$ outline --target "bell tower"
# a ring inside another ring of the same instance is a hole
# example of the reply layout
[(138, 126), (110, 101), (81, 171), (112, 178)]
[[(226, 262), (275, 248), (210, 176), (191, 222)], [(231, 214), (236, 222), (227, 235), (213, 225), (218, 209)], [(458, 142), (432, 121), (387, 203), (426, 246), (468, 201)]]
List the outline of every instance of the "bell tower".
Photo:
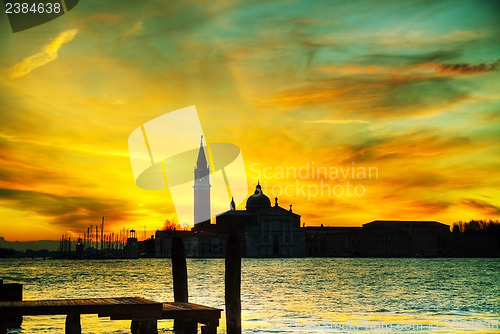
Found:
[(203, 146), (203, 136), (201, 136), (201, 140), (197, 162), (194, 171), (194, 225), (208, 220), (211, 218), (210, 201), (210, 187), (211, 187), (209, 178), (210, 172)]

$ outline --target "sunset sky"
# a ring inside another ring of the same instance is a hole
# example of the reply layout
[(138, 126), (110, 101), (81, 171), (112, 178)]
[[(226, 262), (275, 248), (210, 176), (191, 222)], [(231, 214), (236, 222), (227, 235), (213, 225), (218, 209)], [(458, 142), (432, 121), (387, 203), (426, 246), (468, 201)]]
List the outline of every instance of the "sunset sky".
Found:
[[(171, 111), (195, 104), (207, 143), (230, 143), (239, 146), (245, 163), (249, 193), (259, 180), (270, 199), (279, 194), (279, 204), (287, 209), (291, 203), (306, 225), (359, 226), (375, 219), (434, 220), (449, 224), (459, 220), (500, 219), (500, 1), (487, 1), (124, 1), (84, 0), (62, 17), (28, 30), (13, 34), (3, 10), (0, 16), (0, 235), (8, 240), (58, 239), (64, 233), (77, 235), (106, 216), (107, 232), (134, 228), (151, 234), (167, 220), (177, 217), (169, 191), (142, 190), (134, 184), (128, 148), (128, 136), (142, 124)], [(323, 171), (371, 168), (378, 174), (367, 179), (349, 174), (335, 178)], [(346, 181), (364, 191), (362, 196), (326, 194), (327, 187), (346, 186)], [(167, 140), (175, 146), (178, 139), (171, 135)], [(323, 195), (313, 193), (323, 186)], [(302, 175), (290, 175), (302, 169)]]

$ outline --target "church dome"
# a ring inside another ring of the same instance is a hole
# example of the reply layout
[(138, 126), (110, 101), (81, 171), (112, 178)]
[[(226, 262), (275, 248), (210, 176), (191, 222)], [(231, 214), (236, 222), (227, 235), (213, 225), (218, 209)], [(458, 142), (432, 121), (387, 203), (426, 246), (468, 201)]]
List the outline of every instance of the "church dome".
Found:
[(269, 198), (264, 194), (263, 193), (260, 184), (258, 184), (254, 193), (247, 199), (246, 206), (246, 210), (249, 211), (254, 212), (259, 211), (264, 208), (267, 208), (271, 207), (271, 203)]

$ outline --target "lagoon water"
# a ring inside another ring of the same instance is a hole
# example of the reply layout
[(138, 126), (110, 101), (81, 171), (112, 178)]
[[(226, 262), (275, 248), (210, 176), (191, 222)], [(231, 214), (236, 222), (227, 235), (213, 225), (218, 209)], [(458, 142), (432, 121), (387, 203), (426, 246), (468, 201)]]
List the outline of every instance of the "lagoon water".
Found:
[[(303, 258), (299, 259), (242, 259), (242, 324), (244, 333), (455, 333), (460, 332), (499, 333), (500, 309), (500, 259), (386, 259)], [(173, 301), (170, 259), (110, 260), (81, 260), (0, 259), (0, 279), (24, 283), (24, 299), (44, 299), (139, 296), (159, 301)], [(224, 259), (188, 259), (189, 291), (190, 301), (224, 309)], [(64, 316), (24, 317), (22, 329), (13, 333), (64, 333)], [(82, 333), (130, 333), (130, 321), (112, 321), (92, 315), (82, 315)], [(172, 322), (163, 319), (158, 325), (160, 333), (172, 333)], [(218, 331), (225, 334), (224, 311)]]

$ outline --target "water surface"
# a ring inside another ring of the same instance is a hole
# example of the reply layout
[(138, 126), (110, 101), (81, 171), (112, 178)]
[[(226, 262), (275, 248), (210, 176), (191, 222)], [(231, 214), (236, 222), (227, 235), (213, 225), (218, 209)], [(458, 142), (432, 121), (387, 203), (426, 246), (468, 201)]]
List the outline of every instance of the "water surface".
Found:
[[(357, 259), (335, 258), (303, 258), (299, 259), (242, 259), (242, 307), (243, 329), (245, 333), (352, 333), (356, 332), (401, 333), (449, 333), (464, 332), (487, 333), (500, 332), (497, 325), (500, 318), (500, 259)], [(0, 259), (0, 278), (24, 283), (24, 299), (43, 299), (139, 296), (159, 301), (173, 301), (170, 261), (165, 259), (113, 260), (80, 260)], [(224, 259), (188, 259), (189, 291), (190, 301), (224, 309)], [(130, 321), (112, 321), (92, 315), (82, 315), (82, 329), (83, 333), (129, 333)], [(25, 317), (22, 329), (15, 333), (64, 333), (64, 316)], [(171, 332), (171, 321), (159, 321), (160, 332)], [(218, 332), (225, 333), (224, 312)]]

